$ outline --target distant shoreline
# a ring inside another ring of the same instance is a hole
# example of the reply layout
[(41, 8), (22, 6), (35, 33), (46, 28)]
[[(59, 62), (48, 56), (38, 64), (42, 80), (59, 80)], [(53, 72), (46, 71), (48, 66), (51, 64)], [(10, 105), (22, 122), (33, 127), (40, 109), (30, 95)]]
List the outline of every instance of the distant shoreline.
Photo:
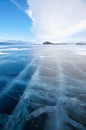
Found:
[(46, 41), (47, 42), (43, 42), (43, 45), (86, 45), (86, 43), (54, 43)]

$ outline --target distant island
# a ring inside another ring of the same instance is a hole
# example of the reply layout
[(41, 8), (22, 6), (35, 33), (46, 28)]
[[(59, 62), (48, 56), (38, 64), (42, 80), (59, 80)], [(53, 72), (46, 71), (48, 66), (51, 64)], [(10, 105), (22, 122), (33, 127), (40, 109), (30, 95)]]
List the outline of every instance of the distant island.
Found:
[(86, 45), (86, 42), (68, 42), (70, 43), (66, 42), (68, 43), (64, 42), (56, 42), (58, 43), (46, 41), (42, 43), (33, 42), (25, 41), (17, 40), (19, 41), (13, 40), (0, 40), (0, 45), (19, 45), (17, 44), (22, 45), (41, 45), (39, 44), (46, 45)]
[[(68, 44), (72, 44), (72, 43), (52, 43), (52, 42), (46, 41), (46, 42), (43, 42), (43, 45), (68, 45)], [(73, 44), (74, 44), (74, 43)]]
[(45, 45), (48, 45), (51, 44), (49, 45), (54, 44), (56, 43), (52, 43), (47, 41), (42, 43)]
[(72, 43), (54, 43), (47, 41), (43, 42), (43, 45), (71, 45), (69, 44), (74, 45), (86, 45), (86, 43), (81, 42), (80, 44), (80, 42), (78, 43), (70, 42)]

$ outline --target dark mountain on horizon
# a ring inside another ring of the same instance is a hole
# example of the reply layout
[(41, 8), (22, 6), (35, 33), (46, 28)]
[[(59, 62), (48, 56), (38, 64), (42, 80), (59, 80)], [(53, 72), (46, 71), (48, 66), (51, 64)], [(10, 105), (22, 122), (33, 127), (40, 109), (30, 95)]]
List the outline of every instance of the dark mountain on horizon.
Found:
[(76, 42), (64, 43), (66, 42), (60, 43), (61, 42), (57, 43), (53, 43), (48, 41), (43, 42), (43, 45), (71, 45), (69, 44), (77, 45), (86, 45), (86, 42), (80, 42), (74, 43)]
[(45, 45), (48, 44), (54, 44), (56, 43), (52, 43), (47, 41), (42, 43)]

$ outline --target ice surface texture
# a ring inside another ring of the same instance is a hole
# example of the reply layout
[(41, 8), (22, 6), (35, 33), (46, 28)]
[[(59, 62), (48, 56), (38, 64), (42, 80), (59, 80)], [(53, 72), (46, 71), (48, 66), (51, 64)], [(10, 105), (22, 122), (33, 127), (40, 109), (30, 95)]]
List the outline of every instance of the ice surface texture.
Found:
[[(4, 114), (0, 116), (1, 121), (0, 122), (4, 127), (2, 127), (2, 130), (86, 130), (86, 58), (85, 54), (84, 56), (76, 54), (71, 50), (65, 49), (63, 47), (53, 46), (40, 46), (35, 49), (35, 55), (31, 62), (26, 67), (9, 85), (5, 91), (3, 91), (2, 95), (8, 94), (11, 98), (15, 98), (18, 102), (16, 106), (13, 110), (11, 114), (9, 116)], [(11, 94), (10, 95), (10, 91), (15, 91), (20, 94), (19, 99), (17, 95), (16, 98)], [(24, 90), (19, 90), (24, 92), (20, 93), (18, 88), (19, 84), (23, 84)]]

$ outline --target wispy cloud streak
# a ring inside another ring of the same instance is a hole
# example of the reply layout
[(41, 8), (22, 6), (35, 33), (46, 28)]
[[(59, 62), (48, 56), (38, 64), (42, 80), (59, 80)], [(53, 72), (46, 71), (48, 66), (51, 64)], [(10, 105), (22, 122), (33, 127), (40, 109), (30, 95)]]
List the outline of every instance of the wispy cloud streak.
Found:
[(20, 5), (14, 0), (10, 0), (19, 10), (24, 12), (24, 11)]
[(10, 0), (12, 4), (13, 4), (21, 11), (26, 14), (32, 19), (32, 11), (29, 7), (28, 10), (25, 10), (18, 4), (19, 3), (15, 1), (17, 0)]

